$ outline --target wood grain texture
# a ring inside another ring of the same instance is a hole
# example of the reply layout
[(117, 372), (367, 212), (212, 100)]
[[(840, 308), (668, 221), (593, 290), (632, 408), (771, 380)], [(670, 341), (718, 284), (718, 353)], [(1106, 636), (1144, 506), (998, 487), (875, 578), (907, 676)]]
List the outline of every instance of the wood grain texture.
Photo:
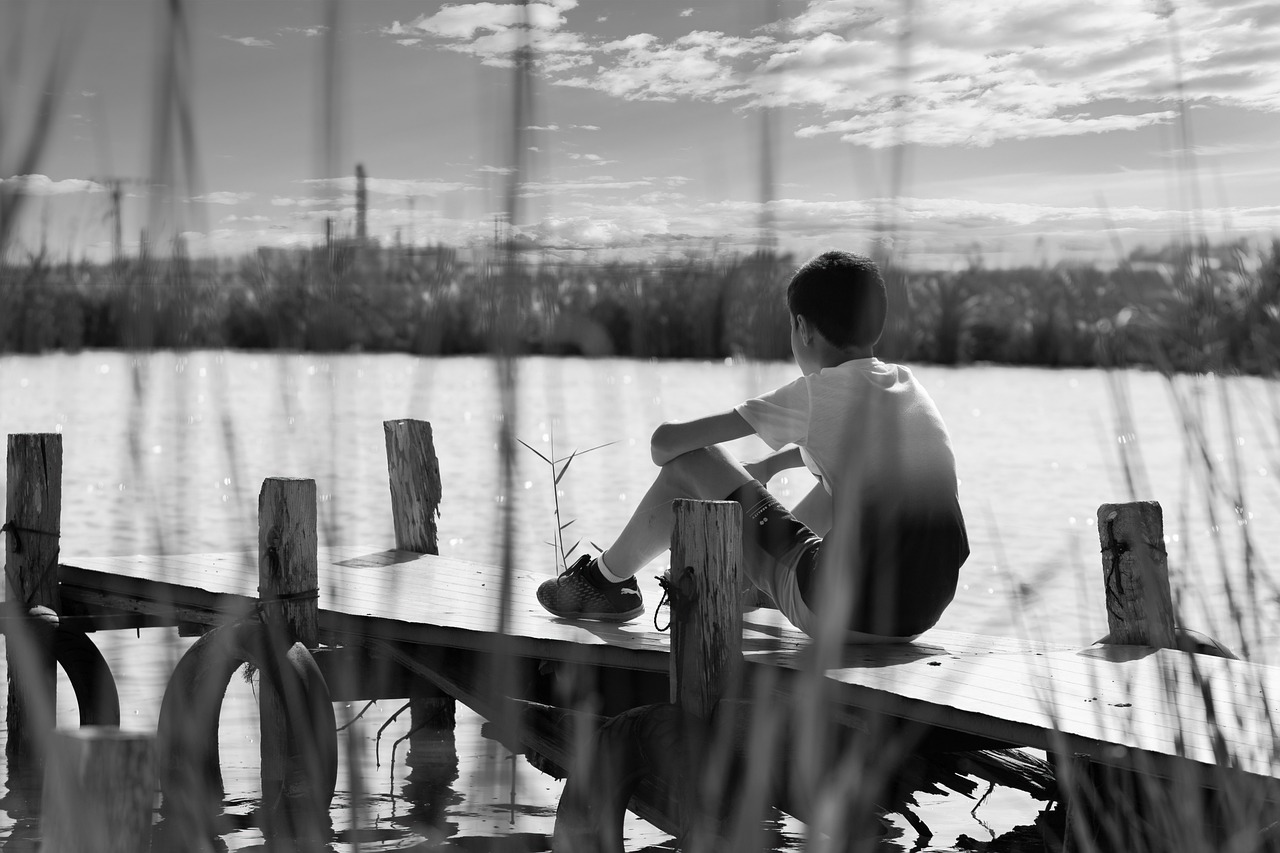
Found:
[(672, 702), (697, 718), (709, 719), (718, 701), (736, 686), (741, 677), (742, 655), (742, 619), (740, 599), (741, 546), (741, 507), (735, 502), (678, 500), (673, 503), (674, 523), (671, 545), (671, 567), (672, 601), (670, 675)]
[(55, 731), (51, 740), (44, 781), (41, 826), (43, 838), (40, 849), (46, 853), (140, 853), (150, 849), (152, 816), (157, 789), (153, 735), (97, 726)]
[(1157, 502), (1148, 501), (1119, 504), (1102, 504), (1097, 514), (1103, 566), (1105, 597), (1109, 631), (1108, 642), (1169, 648), (1176, 648), (1175, 624), (1163, 533), (1162, 510)]
[(6, 532), (5, 601), (26, 610), (37, 605), (59, 610), (57, 566), (59, 558), (63, 447), (61, 434), (9, 434), (7, 444), (6, 515), (3, 523)]
[[(46, 608), (49, 616), (61, 609), (58, 569), (62, 491), (62, 434), (9, 434), (7, 444), (7, 472), (5, 528), (5, 602), (13, 616), (24, 617), (34, 607)], [(8, 737), (5, 753), (13, 760), (40, 759), (54, 725), (57, 683), (52, 630), (48, 624), (19, 621), (5, 646), (9, 675), (6, 714)]]
[(438, 555), (437, 521), (442, 497), (442, 483), (430, 423), (419, 420), (384, 421), (384, 431), (396, 545), (396, 549)]
[(316, 486), (314, 479), (268, 478), (263, 483), (259, 498), (259, 525), (258, 592), (264, 606), (264, 620), (283, 620), (290, 642), (297, 641), (312, 649), (318, 644), (318, 597), (308, 597), (318, 591), (318, 556)]

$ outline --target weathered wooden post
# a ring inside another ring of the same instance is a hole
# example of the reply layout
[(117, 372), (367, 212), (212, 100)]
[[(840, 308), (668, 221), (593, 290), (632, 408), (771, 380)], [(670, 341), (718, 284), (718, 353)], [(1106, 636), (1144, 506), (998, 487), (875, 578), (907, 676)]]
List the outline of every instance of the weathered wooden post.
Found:
[(142, 853), (150, 849), (152, 820), (157, 788), (153, 734), (120, 731), (119, 727), (90, 727), (56, 730), (50, 739), (44, 779), (41, 851), (45, 853)]
[[(1100, 641), (1107, 644), (1139, 645), (1173, 649), (1178, 647), (1163, 530), (1162, 509), (1157, 501), (1101, 504), (1097, 516), (1109, 634)], [(1111, 804), (1119, 789), (1110, 783), (1108, 772), (1093, 764), (1087, 755), (1058, 756), (1059, 783), (1067, 798), (1064, 850), (1094, 850), (1101, 834), (1100, 801), (1106, 799)], [(1139, 805), (1129, 801), (1122, 807), (1135, 810)]]
[[(396, 549), (431, 555), (439, 555), (437, 522), (442, 496), (442, 483), (430, 423), (422, 420), (403, 419), (383, 421)], [(447, 728), (454, 724), (456, 704), (453, 698), (443, 694), (433, 686), (419, 678), (413, 679), (410, 711), (412, 732), (426, 727)]]
[(714, 850), (726, 780), (708, 781), (707, 774), (719, 775), (725, 768), (702, 734), (721, 700), (738, 692), (743, 668), (741, 593), (742, 529), (741, 506), (734, 502), (678, 500), (673, 503), (674, 523), (671, 547), (671, 651), (669, 661), (670, 698), (685, 717), (684, 761), (689, 763), (672, 788), (682, 799), (683, 848), (692, 851)]
[[(259, 496), (259, 590), (263, 621), (267, 626), (274, 653), (282, 657), (295, 641), (311, 649), (318, 645), (318, 557), (316, 487), (312, 479), (266, 478)], [(309, 789), (306, 755), (289, 755), (286, 698), (264, 688), (260, 694), (261, 773), (263, 792), (264, 836), (289, 839), (300, 849), (319, 849), (319, 830), (328, 816), (315, 814), (316, 793)], [(267, 802), (267, 792), (282, 791), (282, 802)]]
[(384, 420), (384, 431), (395, 536), (396, 549), (438, 555), (437, 521), (442, 494), (441, 478), (430, 423), (423, 420)]
[(739, 682), (742, 665), (742, 618), (740, 601), (741, 527), (741, 507), (735, 502), (675, 500), (673, 510), (675, 518), (671, 555), (671, 582), (677, 591), (672, 597), (670, 676), (671, 701), (689, 714), (707, 721), (719, 700)]
[[(5, 584), (5, 607), (15, 626), (6, 636), (6, 652), (9, 677), (7, 715), (8, 737), (6, 752), (12, 763), (41, 762), (47, 739), (54, 726), (56, 702), (56, 664), (53, 653), (52, 621), (60, 605), (58, 587), (63, 446), (61, 434), (9, 434), (7, 445), (7, 502), (3, 529), (6, 534)], [(35, 607), (47, 608), (50, 620), (25, 619)]]
[(1177, 640), (1164, 539), (1161, 506), (1153, 500), (1120, 504), (1104, 504), (1099, 507), (1097, 516), (1102, 555), (1106, 607), (1109, 631), (1108, 643), (1177, 648)]

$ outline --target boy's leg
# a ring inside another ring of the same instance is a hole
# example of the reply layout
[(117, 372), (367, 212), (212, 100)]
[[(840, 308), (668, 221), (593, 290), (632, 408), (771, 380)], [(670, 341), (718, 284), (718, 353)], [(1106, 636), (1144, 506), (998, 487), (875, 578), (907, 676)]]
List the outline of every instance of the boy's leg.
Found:
[(602, 555), (610, 573), (620, 578), (629, 577), (670, 547), (674, 519), (670, 504), (677, 499), (724, 500), (726, 496), (752, 479), (740, 462), (720, 447), (715, 446), (682, 454), (664, 466), (615, 541)]
[(791, 511), (794, 517), (819, 536), (825, 537), (830, 531), (833, 523), (833, 505), (831, 496), (822, 484), (818, 482), (805, 497), (801, 499)]
[[(674, 524), (671, 502), (683, 498), (720, 500), (751, 480), (744, 467), (718, 446), (683, 454), (661, 468), (658, 476), (638, 505), (614, 544), (601, 555), (604, 564), (585, 555), (562, 574), (541, 584), (537, 591), (538, 601), (550, 612), (559, 617), (626, 621), (643, 613), (641, 593), (633, 575), (643, 566), (669, 547)], [(605, 567), (614, 578), (607, 578), (603, 573)]]

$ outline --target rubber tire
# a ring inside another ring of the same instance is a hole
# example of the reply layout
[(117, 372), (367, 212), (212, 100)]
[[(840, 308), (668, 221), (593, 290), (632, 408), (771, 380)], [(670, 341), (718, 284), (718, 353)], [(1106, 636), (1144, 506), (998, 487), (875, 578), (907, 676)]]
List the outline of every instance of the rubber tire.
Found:
[[(240, 622), (219, 627), (203, 635), (182, 657), (171, 676), (162, 701), (157, 736), (158, 772), (166, 811), (177, 819), (197, 822), (196, 834), (204, 834), (212, 817), (221, 810), (223, 791), (218, 755), (218, 726), (223, 698), (232, 676), (246, 662), (259, 669), (263, 689), (272, 689), (282, 699), (288, 718), (288, 754), (303, 763), (315, 789), (317, 807), (327, 811), (337, 784), (337, 740), (336, 721), (326, 681), (309, 651), (300, 643), (294, 643), (284, 654), (274, 653), (268, 627), (258, 622)], [(284, 791), (263, 791), (263, 804), (279, 801)]]
[(120, 722), (120, 703), (118, 691), (111, 671), (104, 657), (89, 637), (83, 632), (59, 628), (54, 635), (54, 656), (70, 682), (77, 699), (81, 726), (118, 726)]
[(651, 772), (676, 785), (679, 791), (690, 768), (698, 766), (695, 744), (690, 739), (695, 723), (675, 705), (660, 703), (631, 709), (608, 719), (593, 737), (587, 767), (570, 773), (558, 804), (552, 846), (556, 853), (623, 853), (623, 823), (629, 800), (643, 777)]

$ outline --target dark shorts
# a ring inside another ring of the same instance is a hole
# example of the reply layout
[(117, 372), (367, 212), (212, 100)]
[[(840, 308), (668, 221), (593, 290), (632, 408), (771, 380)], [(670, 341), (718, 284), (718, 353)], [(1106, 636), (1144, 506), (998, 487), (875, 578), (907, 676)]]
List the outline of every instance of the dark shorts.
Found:
[(815, 637), (819, 617), (836, 603), (846, 612), (849, 640), (866, 642), (915, 637), (936, 623), (955, 594), (959, 569), (969, 554), (967, 535), (958, 502), (929, 509), (914, 508), (890, 513), (872, 504), (864, 509), (856, 548), (844, 577), (832, 578), (820, 559), (823, 539), (798, 520), (761, 484), (753, 479), (726, 498), (743, 506), (743, 539), (744, 571), (751, 582), (771, 596), (785, 616), (803, 632)]

